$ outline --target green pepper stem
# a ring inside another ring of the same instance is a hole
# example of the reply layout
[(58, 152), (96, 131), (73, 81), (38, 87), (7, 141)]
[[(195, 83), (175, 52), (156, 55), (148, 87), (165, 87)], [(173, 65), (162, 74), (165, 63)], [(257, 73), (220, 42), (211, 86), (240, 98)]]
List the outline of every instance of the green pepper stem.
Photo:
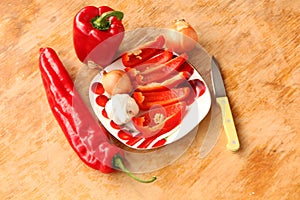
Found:
[(154, 175), (151, 179), (147, 180), (144, 180), (139, 178), (134, 175), (128, 170), (126, 168), (123, 163), (123, 161), (122, 157), (118, 154), (113, 157), (113, 165), (114, 167), (119, 169), (123, 172), (124, 172), (129, 176), (135, 180), (142, 183), (150, 183), (155, 181), (156, 179), (156, 178)]
[(92, 19), (91, 24), (92, 22), (93, 27), (99, 30), (108, 30), (110, 27), (110, 21), (107, 19), (112, 16), (116, 16), (118, 20), (122, 20), (123, 16), (123, 13), (119, 11), (109, 11), (104, 13), (100, 16), (96, 16), (96, 17)]

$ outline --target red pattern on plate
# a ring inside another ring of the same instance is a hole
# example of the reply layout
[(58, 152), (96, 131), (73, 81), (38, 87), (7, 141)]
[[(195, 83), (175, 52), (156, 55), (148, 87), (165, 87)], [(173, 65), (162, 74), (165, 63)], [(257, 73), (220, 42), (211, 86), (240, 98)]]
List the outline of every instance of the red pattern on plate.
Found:
[(115, 122), (111, 120), (110, 123), (111, 127), (113, 127), (115, 129), (120, 129), (120, 126), (115, 123)]
[(96, 102), (99, 106), (104, 107), (105, 107), (105, 106), (108, 101), (108, 97), (104, 95), (100, 95), (96, 98)]
[(164, 145), (167, 141), (165, 138), (162, 139), (156, 142), (153, 146), (154, 147), (159, 147)]
[(132, 137), (131, 133), (123, 130), (120, 130), (118, 133), (118, 137), (123, 140), (130, 140)]
[(133, 137), (125, 143), (128, 144), (126, 145), (132, 146), (136, 144), (138, 142), (144, 138), (141, 137)]
[(95, 94), (102, 95), (104, 92), (105, 91), (103, 86), (100, 82), (96, 82), (92, 84), (91, 89)]
[(108, 119), (108, 116), (106, 111), (105, 108), (102, 110), (102, 115), (106, 118)]
[(147, 148), (157, 137), (157, 135), (153, 136), (145, 139), (146, 140), (142, 142), (138, 147), (139, 148)]

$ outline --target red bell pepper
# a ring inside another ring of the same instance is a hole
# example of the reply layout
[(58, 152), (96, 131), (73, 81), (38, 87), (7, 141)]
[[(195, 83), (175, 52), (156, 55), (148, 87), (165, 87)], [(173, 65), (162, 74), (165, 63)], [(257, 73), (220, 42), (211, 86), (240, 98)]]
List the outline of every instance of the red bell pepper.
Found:
[(165, 40), (164, 36), (159, 36), (154, 40), (149, 42), (136, 49), (127, 52), (122, 55), (122, 62), (125, 67), (135, 67), (149, 59), (158, 53), (163, 51), (162, 49), (165, 43)]
[(137, 130), (141, 132), (141, 134), (145, 137), (155, 137), (162, 134), (166, 133), (170, 131), (181, 123), (182, 119), (185, 114), (186, 110), (186, 104), (183, 102), (180, 102), (166, 106), (162, 106), (155, 108), (151, 109), (145, 113), (140, 116), (132, 118), (133, 123)]
[(74, 46), (77, 56), (79, 60), (85, 63), (91, 61), (103, 67), (111, 63), (123, 39), (124, 35), (124, 27), (121, 21), (123, 17), (123, 13), (119, 11), (115, 11), (111, 8), (106, 6), (97, 7), (91, 6), (87, 6), (80, 10), (76, 15), (74, 19), (73, 26), (73, 40)]
[(119, 169), (140, 182), (151, 182), (155, 180), (155, 177), (149, 180), (142, 180), (132, 175), (125, 167), (123, 163), (124, 154), (123, 150), (111, 143), (108, 137), (108, 133), (104, 127), (98, 123), (91, 113), (76, 89), (72, 80), (54, 50), (50, 48), (42, 48), (40, 51), (39, 66), (49, 105), (65, 136), (73, 149), (82, 161), (90, 167), (94, 169), (102, 171), (104, 173), (110, 173), (114, 171), (114, 169)]
[(147, 110), (154, 106), (159, 105), (164, 106), (182, 101), (189, 96), (190, 91), (190, 87), (184, 87), (180, 88), (175, 88), (168, 90), (164, 91), (146, 92), (134, 92), (132, 95), (141, 110)]

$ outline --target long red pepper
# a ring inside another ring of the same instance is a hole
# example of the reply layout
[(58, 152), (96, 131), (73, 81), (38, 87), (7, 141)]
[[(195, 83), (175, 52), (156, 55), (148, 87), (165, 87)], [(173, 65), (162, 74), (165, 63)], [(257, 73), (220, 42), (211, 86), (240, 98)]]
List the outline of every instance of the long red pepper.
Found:
[(55, 117), (63, 131), (68, 141), (81, 160), (90, 167), (94, 169), (99, 170), (104, 173), (110, 173), (114, 171), (114, 169), (118, 169), (126, 173), (133, 178), (138, 181), (145, 183), (153, 182), (156, 178), (154, 177), (149, 180), (141, 180), (130, 173), (125, 167), (123, 163), (124, 153), (121, 149), (109, 142), (108, 134), (105, 128), (98, 123), (88, 109), (75, 87), (73, 82), (61, 61), (54, 50), (50, 48), (40, 48), (39, 66), (48, 101), (51, 109)]

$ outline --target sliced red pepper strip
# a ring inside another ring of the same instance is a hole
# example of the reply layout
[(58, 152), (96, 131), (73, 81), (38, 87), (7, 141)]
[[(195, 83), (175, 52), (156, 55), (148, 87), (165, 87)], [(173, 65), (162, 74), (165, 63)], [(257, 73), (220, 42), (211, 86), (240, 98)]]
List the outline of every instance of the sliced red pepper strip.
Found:
[(161, 82), (155, 82), (149, 83), (145, 85), (140, 85), (136, 86), (136, 91), (149, 92), (158, 91), (169, 90), (169, 89), (174, 87), (181, 83), (182, 83), (189, 77), (189, 73), (184, 71), (182, 71), (170, 78)]
[(141, 65), (137, 66), (136, 69), (140, 71), (143, 71), (149, 67), (149, 65), (154, 64), (162, 64), (166, 62), (167, 62), (172, 59), (173, 55), (174, 54), (170, 51), (166, 49), (164, 50), (156, 55), (155, 55), (151, 58), (150, 59), (145, 61), (146, 62), (141, 63)]
[(125, 70), (129, 76), (132, 80), (135, 80), (136, 75), (139, 75), (137, 74), (146, 70), (154, 65), (158, 65), (167, 62), (172, 59), (173, 55), (173, 53), (167, 50), (162, 51), (164, 52), (159, 53), (153, 57), (148, 60), (147, 60), (139, 65), (133, 68), (129, 67), (126, 67)]
[(163, 106), (178, 102), (183, 100), (189, 96), (190, 91), (189, 87), (182, 87), (180, 88), (175, 88), (168, 90), (163, 91), (147, 92), (134, 92), (132, 95), (141, 110), (147, 110), (156, 105), (160, 105)]
[(53, 114), (58, 122), (71, 146), (82, 161), (90, 167), (101, 171), (104, 173), (109, 173), (114, 171), (114, 169), (120, 169), (136, 180), (143, 182), (153, 182), (156, 178), (154, 177), (149, 180), (142, 180), (134, 176), (124, 167), (122, 159), (124, 155), (123, 151), (119, 148), (109, 143), (106, 129), (97, 122), (86, 106), (84, 102), (74, 86), (73, 82), (54, 50), (50, 48), (42, 48), (40, 51), (39, 66), (48, 101)]
[(153, 66), (148, 68), (143, 71), (140, 72), (141, 75), (146, 75), (151, 74), (157, 72), (167, 72), (167, 73), (172, 70), (176, 70), (188, 59), (188, 55), (185, 53), (184, 53), (180, 55), (175, 57), (167, 62), (166, 62), (162, 64)]
[(172, 59), (173, 55), (173, 53), (171, 51), (167, 50), (163, 50), (163, 51), (158, 53), (158, 54), (153, 56), (153, 57), (148, 60), (147, 60), (139, 65), (135, 66), (135, 68), (127, 67), (126, 66), (125, 71), (136, 70), (140, 72), (142, 72), (144, 71), (153, 65), (162, 64), (166, 62), (167, 62)]
[(140, 45), (139, 49), (140, 47), (140, 49), (143, 48), (147, 48), (162, 49), (162, 48), (165, 44), (165, 37), (162, 35), (160, 35), (157, 37), (152, 41), (147, 42), (142, 45)]
[(194, 92), (195, 93), (197, 97), (199, 97), (204, 94), (204, 93), (206, 90), (206, 88), (204, 82), (198, 79), (192, 79), (194, 80), (189, 80), (188, 82), (191, 86), (193, 88)]
[(163, 64), (150, 67), (147, 69), (143, 71), (138, 74), (136, 79), (138, 83), (139, 84), (143, 85), (149, 83), (168, 78), (176, 73), (177, 73), (177, 69), (186, 61), (188, 57), (185, 53), (181, 55), (177, 57), (176, 57), (169, 61)]
[(158, 53), (162, 51), (162, 47), (163, 47), (165, 43), (165, 39), (162, 35), (158, 37), (153, 41), (151, 41), (141, 47), (140, 47), (129, 52), (124, 53), (122, 56), (122, 62), (125, 67), (134, 67), (140, 64), (149, 59)]
[(190, 74), (188, 78), (187, 79), (189, 79), (189, 77), (193, 75), (194, 71), (194, 68), (187, 62), (184, 63), (176, 70), (181, 71), (185, 71), (189, 73)]
[[(178, 125), (179, 125), (186, 111), (186, 104), (183, 102), (177, 102), (179, 103), (172, 104), (167, 106), (159, 107), (151, 109), (140, 116), (136, 117), (135, 116), (132, 120), (134, 125), (138, 131), (140, 131), (143, 136), (147, 138), (152, 137), (156, 137), (169, 131), (176, 127)], [(143, 146), (143, 143), (145, 143), (148, 141), (144, 141), (141, 145)]]
[(205, 93), (206, 89), (206, 87), (203, 81), (199, 79), (193, 79), (182, 83), (182, 84), (179, 85), (179, 87), (188, 87), (190, 88), (190, 92), (188, 97), (185, 99), (185, 103), (186, 102), (188, 106), (189, 105), (193, 103), (195, 99), (201, 96)]

